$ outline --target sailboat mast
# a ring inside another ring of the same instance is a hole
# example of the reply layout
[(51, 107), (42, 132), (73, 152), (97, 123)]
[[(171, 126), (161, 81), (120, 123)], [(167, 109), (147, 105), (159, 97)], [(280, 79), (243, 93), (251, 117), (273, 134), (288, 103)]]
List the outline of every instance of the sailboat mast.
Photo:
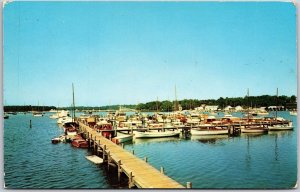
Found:
[(275, 117), (277, 123), (277, 117), (278, 103), (278, 89), (277, 87), (276, 94), (276, 104)]
[(177, 97), (176, 84), (175, 87), (175, 102), (174, 111), (178, 111), (178, 106)]
[(158, 96), (156, 102), (156, 108), (158, 114)]
[(72, 120), (74, 123), (75, 119), (75, 105), (74, 92), (74, 86), (72, 82), (72, 89), (73, 103), (73, 107)]
[(249, 87), (247, 90), (247, 96), (248, 108), (248, 112), (247, 116), (248, 122), (249, 124), (249, 109), (250, 111), (249, 102)]

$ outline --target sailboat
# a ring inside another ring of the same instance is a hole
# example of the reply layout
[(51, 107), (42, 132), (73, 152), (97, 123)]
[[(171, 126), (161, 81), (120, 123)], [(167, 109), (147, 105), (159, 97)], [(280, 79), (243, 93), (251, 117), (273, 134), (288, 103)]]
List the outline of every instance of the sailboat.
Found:
[[(287, 130), (293, 130), (293, 128), (292, 121), (287, 121), (287, 124), (279, 124), (273, 125), (268, 127), (270, 131), (274, 131)], [(278, 103), (278, 87), (277, 89), (277, 99), (276, 103), (277, 102), (276, 106), (275, 117), (276, 122), (280, 121), (278, 120), (284, 121), (284, 119), (283, 118), (279, 118), (277, 117)]]
[(39, 111), (39, 104), (38, 102), (38, 107), (37, 111), (33, 111), (32, 113), (34, 117), (39, 117), (43, 116), (43, 113)]
[(253, 125), (249, 124), (249, 109), (250, 111), (249, 106), (249, 89), (247, 89), (247, 94), (248, 104), (248, 108), (247, 123), (244, 128), (241, 128), (241, 132), (244, 133), (267, 133), (268, 131), (269, 130), (265, 128), (258, 125), (257, 127), (257, 125)]

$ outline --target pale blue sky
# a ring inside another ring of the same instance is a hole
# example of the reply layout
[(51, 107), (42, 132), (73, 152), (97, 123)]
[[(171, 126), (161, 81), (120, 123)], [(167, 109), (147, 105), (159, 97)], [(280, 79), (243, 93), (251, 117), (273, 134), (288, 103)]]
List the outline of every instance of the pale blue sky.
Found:
[(4, 9), (4, 101), (6, 105), (37, 104), (67, 106), (72, 103), (72, 81), (75, 87), (75, 97), (77, 105), (135, 104), (155, 100), (174, 99), (174, 87), (176, 83), (178, 99), (190, 98), (202, 99), (245, 96), (248, 87), (251, 95), (275, 94), (278, 86), (280, 94), (291, 96), (297, 94), (296, 65), (296, 9), (292, 3), (271, 2), (267, 3), (242, 2), (238, 3), (198, 2), (14, 2), (6, 5)]

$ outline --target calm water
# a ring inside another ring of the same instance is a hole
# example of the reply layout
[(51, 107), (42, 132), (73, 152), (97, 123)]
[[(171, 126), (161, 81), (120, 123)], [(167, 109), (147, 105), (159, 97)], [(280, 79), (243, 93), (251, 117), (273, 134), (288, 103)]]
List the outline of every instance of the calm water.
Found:
[[(137, 139), (125, 145), (125, 150), (134, 150), (136, 155), (141, 158), (148, 157), (148, 162), (159, 170), (162, 165), (167, 175), (184, 185), (188, 182), (192, 182), (194, 188), (290, 188), (295, 185), (297, 177), (297, 127), (296, 116), (290, 116), (288, 112), (279, 112), (279, 116), (293, 120), (295, 127), (294, 131), (270, 132), (264, 135), (249, 135), (243, 134), (239, 137), (229, 138), (227, 136), (180, 138), (146, 139)], [(85, 149), (76, 149), (67, 144), (51, 145), (51, 139), (63, 133), (62, 129), (57, 126), (56, 121), (49, 118), (49, 114), (43, 117), (34, 117), (30, 114), (17, 114), (4, 121), (4, 157), (5, 185), (9, 188), (115, 188), (115, 181), (109, 177), (103, 167), (95, 165), (85, 159), (90, 152)], [(33, 127), (29, 128), (29, 119), (32, 120)]]

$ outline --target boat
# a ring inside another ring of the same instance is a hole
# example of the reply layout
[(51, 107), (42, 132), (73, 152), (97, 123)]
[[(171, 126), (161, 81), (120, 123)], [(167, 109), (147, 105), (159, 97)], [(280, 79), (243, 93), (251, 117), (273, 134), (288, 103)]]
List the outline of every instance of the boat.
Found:
[(181, 131), (178, 130), (174, 131), (160, 131), (162, 132), (156, 131), (144, 131), (146, 132), (134, 131), (133, 133), (135, 138), (153, 138), (166, 137), (179, 136), (180, 132)]
[(32, 112), (33, 116), (35, 117), (39, 117), (43, 116), (43, 113), (41, 112)]
[(9, 117), (10, 116), (5, 114), (3, 117), (4, 119), (8, 119)]
[(209, 135), (221, 135), (228, 134), (228, 130), (227, 128), (215, 127), (208, 127), (206, 128), (192, 128), (191, 130), (191, 134), (192, 136)]
[(49, 116), (51, 119), (58, 119), (58, 117), (59, 119), (58, 114), (53, 114)]
[(63, 124), (68, 123), (73, 121), (71, 117), (60, 117), (59, 119), (58, 117), (57, 123), (59, 124)]
[(93, 127), (97, 130), (96, 131), (101, 133), (103, 137), (108, 138), (112, 137), (112, 133), (113, 127), (112, 129), (112, 124), (105, 121), (101, 122), (99, 122)]
[(122, 134), (124, 135), (120, 135), (116, 137), (112, 138), (112, 142), (117, 143), (115, 144), (123, 143), (128, 141), (132, 141), (133, 137), (133, 135), (128, 135)]
[(71, 143), (73, 147), (80, 148), (88, 148), (89, 146), (87, 141), (83, 139), (73, 139), (72, 143)]
[(57, 136), (56, 138), (51, 139), (52, 144), (56, 144), (60, 142), (60, 140)]
[(66, 136), (65, 135), (61, 135), (58, 137), (56, 137), (51, 140), (52, 143), (55, 144), (59, 143), (60, 142), (66, 142)]
[(7, 112), (8, 114), (17, 115), (17, 112)]
[(266, 128), (258, 126), (249, 126), (245, 128), (241, 128), (241, 132), (244, 133), (268, 133), (268, 128)]
[(87, 159), (95, 164), (102, 164), (103, 163), (103, 159), (95, 155), (90, 155), (92, 156), (86, 156), (86, 160)]
[(295, 116), (297, 116), (297, 111), (290, 111), (290, 115)]
[(293, 130), (293, 127), (292, 122), (287, 123), (289, 124), (279, 124), (270, 126), (267, 128), (271, 131), (275, 131), (286, 130)]

